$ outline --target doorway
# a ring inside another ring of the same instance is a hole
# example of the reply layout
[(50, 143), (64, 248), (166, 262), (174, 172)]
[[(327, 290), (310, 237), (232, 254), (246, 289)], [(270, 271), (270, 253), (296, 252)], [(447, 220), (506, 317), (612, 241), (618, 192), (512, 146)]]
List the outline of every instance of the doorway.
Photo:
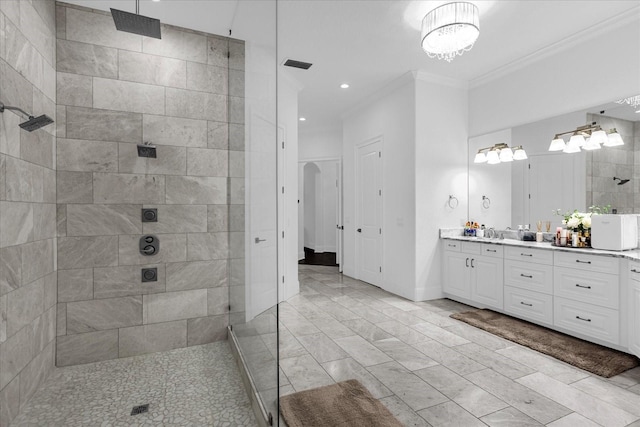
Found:
[(299, 173), (300, 198), (299, 207), (299, 264), (306, 264), (330, 266), (341, 266), (341, 244), (342, 240), (341, 219), (341, 163), (339, 159), (323, 159), (300, 162)]

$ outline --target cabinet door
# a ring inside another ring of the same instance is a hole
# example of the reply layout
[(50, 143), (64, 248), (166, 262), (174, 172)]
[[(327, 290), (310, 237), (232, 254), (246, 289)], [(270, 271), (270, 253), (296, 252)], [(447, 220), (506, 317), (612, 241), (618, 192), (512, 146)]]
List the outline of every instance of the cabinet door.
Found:
[(471, 299), (489, 307), (495, 308), (501, 310), (503, 309), (503, 260), (500, 258), (486, 257), (484, 256), (476, 257), (471, 260)]
[(639, 357), (640, 357), (640, 282), (635, 280), (629, 280), (629, 291), (630, 295), (629, 304), (629, 349), (631, 353)]
[(467, 254), (445, 251), (444, 260), (443, 291), (448, 294), (464, 298), (469, 299), (471, 295), (470, 282), (470, 264), (471, 256)]

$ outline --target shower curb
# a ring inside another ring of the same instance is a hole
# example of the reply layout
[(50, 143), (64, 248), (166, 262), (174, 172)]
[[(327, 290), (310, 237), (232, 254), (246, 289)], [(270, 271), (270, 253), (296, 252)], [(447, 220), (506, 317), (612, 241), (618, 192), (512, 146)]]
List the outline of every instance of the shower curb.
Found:
[(240, 350), (236, 337), (231, 328), (228, 326), (228, 343), (237, 365), (239, 369), (244, 387), (250, 400), (252, 409), (259, 427), (269, 427), (268, 414), (261, 401), (258, 396), (257, 389), (250, 375), (245, 361)]

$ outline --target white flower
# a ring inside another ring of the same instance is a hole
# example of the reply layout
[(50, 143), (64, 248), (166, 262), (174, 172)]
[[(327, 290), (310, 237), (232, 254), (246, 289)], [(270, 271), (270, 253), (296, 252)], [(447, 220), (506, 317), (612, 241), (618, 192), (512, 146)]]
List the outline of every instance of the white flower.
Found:
[(585, 215), (585, 216), (582, 220), (582, 224), (584, 228), (591, 228), (591, 215)]
[(572, 229), (576, 228), (580, 225), (581, 221), (579, 217), (573, 216), (568, 220), (567, 224), (567, 227)]

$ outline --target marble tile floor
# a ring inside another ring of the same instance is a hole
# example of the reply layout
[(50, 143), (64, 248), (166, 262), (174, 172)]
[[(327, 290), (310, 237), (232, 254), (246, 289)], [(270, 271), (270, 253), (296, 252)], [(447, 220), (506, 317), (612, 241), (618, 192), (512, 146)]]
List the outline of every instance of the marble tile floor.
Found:
[[(61, 368), (57, 369), (14, 420), (11, 426), (62, 426), (66, 427), (85, 426), (255, 426), (256, 422), (243, 384), (227, 341), (146, 355)], [(149, 412), (131, 416), (133, 406), (150, 403)]]
[(407, 426), (554, 426), (640, 426), (640, 367), (609, 379), (602, 378), (450, 318), (451, 313), (466, 310), (470, 307), (445, 299), (415, 303), (393, 295), (375, 287), (339, 274), (337, 268), (299, 265), (301, 293), (280, 304), (280, 394), (284, 395), (352, 378), (358, 379)]

